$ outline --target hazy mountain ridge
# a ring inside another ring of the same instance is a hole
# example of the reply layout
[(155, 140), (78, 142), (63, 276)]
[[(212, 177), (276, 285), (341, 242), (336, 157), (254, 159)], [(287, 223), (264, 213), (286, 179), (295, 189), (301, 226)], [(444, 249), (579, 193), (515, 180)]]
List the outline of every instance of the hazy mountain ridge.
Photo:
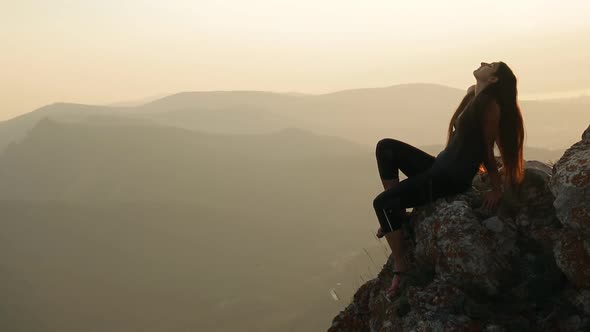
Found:
[[(258, 178), (265, 175), (260, 171), (273, 167), (279, 169), (289, 162), (325, 156), (333, 158), (366, 155), (368, 150), (365, 146), (334, 137), (327, 137), (310, 134), (300, 129), (286, 129), (272, 134), (250, 135), (228, 135), (196, 132), (173, 127), (153, 126), (115, 126), (58, 122), (47, 119), (42, 121), (19, 143), (10, 145), (0, 160), (0, 178), (10, 191), (0, 191), (2, 199), (28, 199), (55, 198), (72, 199), (93, 192), (97, 195), (92, 199), (113, 198), (121, 194), (116, 188), (134, 188), (136, 197), (146, 196), (143, 199), (163, 199), (174, 197), (180, 199), (189, 195), (192, 188), (208, 186), (213, 190), (218, 186), (208, 174), (225, 172), (229, 173), (227, 179), (240, 180), (239, 173), (248, 172)], [(293, 164), (288, 169), (295, 171)], [(149, 188), (159, 188), (155, 192)]]
[(272, 108), (283, 105), (284, 103), (299, 99), (306, 96), (296, 96), (272, 92), (260, 91), (242, 91), (206, 91), (182, 92), (161, 98), (143, 105), (136, 107), (146, 111), (156, 111), (160, 112), (187, 108), (196, 106), (208, 109), (215, 108), (225, 108), (233, 106), (237, 104), (255, 105), (262, 108)]
[[(0, 123), (0, 150), (11, 141), (22, 139), (38, 120), (48, 116), (64, 121), (70, 118), (95, 122), (92, 116), (112, 116), (115, 123), (115, 117), (120, 116), (129, 122), (134, 119), (191, 129), (221, 133), (267, 133), (286, 127), (298, 127), (320, 134), (337, 136), (370, 146), (383, 137), (393, 137), (418, 145), (427, 145), (445, 142), (448, 120), (466, 91), (435, 84), (414, 83), (397, 85), (381, 88), (353, 89), (318, 95), (296, 95), (257, 91), (234, 91), (182, 92), (134, 107), (114, 107), (59, 103), (52, 104), (21, 116)], [(576, 140), (574, 132), (590, 121), (590, 114), (587, 104), (556, 101), (525, 101), (520, 102), (527, 131), (525, 145), (539, 147), (564, 149)]]
[(49, 116), (56, 119), (80, 120), (90, 115), (109, 113), (118, 114), (121, 108), (107, 107), (103, 106), (68, 103), (53, 103), (28, 113), (16, 117), (12, 119), (0, 122), (0, 151), (11, 142), (20, 140), (24, 138), (29, 130), (30, 130), (42, 119)]
[(571, 97), (555, 98), (547, 99), (543, 99), (540, 101), (547, 102), (568, 103), (569, 103), (590, 104), (590, 95), (581, 95), (583, 96)]
[[(192, 188), (203, 187), (215, 192), (219, 185), (208, 174), (228, 173), (226, 181), (235, 180), (256, 187), (255, 183), (267, 174), (289, 170), (290, 177), (298, 177), (317, 162), (347, 158), (361, 164), (364, 159), (374, 163), (374, 149), (336, 137), (315, 134), (299, 128), (286, 128), (270, 134), (244, 135), (231, 135), (201, 132), (172, 127), (144, 124), (140, 125), (126, 124), (113, 125), (54, 121), (47, 118), (38, 123), (23, 141), (9, 146), (0, 158), (0, 181), (8, 190), (0, 191), (0, 199), (32, 199), (53, 198), (72, 199), (93, 194), (92, 199), (124, 199), (132, 197), (146, 199), (185, 199), (191, 196)], [(539, 160), (547, 161), (561, 152), (526, 148), (525, 153)], [(425, 147), (425, 151), (435, 156), (445, 147), (441, 145)], [(264, 192), (279, 187), (258, 188)], [(297, 168), (308, 162), (304, 169)], [(242, 174), (250, 174), (250, 180)]]
[[(166, 111), (157, 111), (136, 116), (139, 118), (146, 118), (158, 123), (194, 130), (221, 133), (244, 134), (253, 134), (270, 133), (289, 126), (297, 126), (303, 128), (310, 127), (306, 123), (295, 118), (266, 110), (256, 106), (252, 106), (248, 104), (238, 104), (231, 106), (226, 106), (218, 108), (204, 108), (200, 106), (185, 107)], [(233, 123), (232, 130), (228, 130)]]

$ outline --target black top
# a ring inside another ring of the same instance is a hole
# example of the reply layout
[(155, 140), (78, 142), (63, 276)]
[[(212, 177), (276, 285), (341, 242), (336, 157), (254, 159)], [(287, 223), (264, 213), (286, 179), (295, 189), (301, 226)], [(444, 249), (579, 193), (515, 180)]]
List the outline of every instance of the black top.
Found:
[[(483, 132), (480, 107), (490, 96), (481, 91), (475, 98), (463, 111), (458, 118), (456, 129), (452, 132), (450, 141), (447, 147), (437, 155), (435, 161), (430, 170), (432, 174), (446, 175), (459, 182), (464, 183), (470, 183), (477, 172), (485, 154), (485, 147), (483, 139)], [(470, 126), (465, 126), (466, 122)]]
[(469, 153), (465, 148), (461, 149), (457, 135), (453, 135), (448, 146), (436, 156), (435, 161), (431, 167), (431, 172), (435, 174), (446, 174), (459, 181), (472, 180), (478, 170), (480, 163), (480, 158), (477, 158), (476, 153)]

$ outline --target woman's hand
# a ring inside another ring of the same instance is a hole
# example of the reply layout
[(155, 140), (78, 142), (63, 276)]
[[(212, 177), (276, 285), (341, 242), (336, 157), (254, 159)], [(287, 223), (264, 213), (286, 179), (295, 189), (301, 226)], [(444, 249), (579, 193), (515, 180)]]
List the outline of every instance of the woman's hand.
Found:
[(503, 194), (501, 190), (497, 189), (493, 189), (484, 193), (483, 203), (481, 207), (482, 210), (493, 211), (491, 210), (495, 209)]

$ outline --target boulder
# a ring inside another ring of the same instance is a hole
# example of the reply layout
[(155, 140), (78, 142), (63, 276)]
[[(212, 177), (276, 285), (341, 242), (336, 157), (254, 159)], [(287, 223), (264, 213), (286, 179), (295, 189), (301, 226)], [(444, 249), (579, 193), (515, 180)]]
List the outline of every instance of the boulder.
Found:
[(590, 187), (590, 130), (586, 129), (581, 140), (566, 150), (564, 154), (553, 167), (551, 180), (549, 185), (552, 192), (555, 197), (553, 204), (556, 210), (557, 216), (563, 225), (568, 227), (576, 231), (583, 233), (585, 238), (590, 237), (590, 190), (587, 189)]

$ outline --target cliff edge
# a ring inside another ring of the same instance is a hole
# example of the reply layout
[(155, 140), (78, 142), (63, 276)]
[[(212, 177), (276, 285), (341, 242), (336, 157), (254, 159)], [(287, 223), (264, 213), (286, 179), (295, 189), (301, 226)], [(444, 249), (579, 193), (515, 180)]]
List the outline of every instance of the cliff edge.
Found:
[(472, 188), (463, 193), (439, 199), (432, 203), (414, 209), (410, 222), (404, 225), (403, 230), (414, 273), (402, 285), (402, 293), (390, 302), (383, 297), (392, 280), (393, 260), (391, 256), (377, 277), (367, 282), (357, 290), (351, 303), (333, 319), (329, 332), (344, 331), (573, 331), (590, 331), (590, 130), (590, 126), (584, 132), (580, 141), (571, 146), (553, 167), (537, 161), (526, 161), (523, 189), (519, 194), (506, 193), (492, 215), (478, 210), (482, 202), (482, 191), (489, 187), (485, 174), (475, 176)]

